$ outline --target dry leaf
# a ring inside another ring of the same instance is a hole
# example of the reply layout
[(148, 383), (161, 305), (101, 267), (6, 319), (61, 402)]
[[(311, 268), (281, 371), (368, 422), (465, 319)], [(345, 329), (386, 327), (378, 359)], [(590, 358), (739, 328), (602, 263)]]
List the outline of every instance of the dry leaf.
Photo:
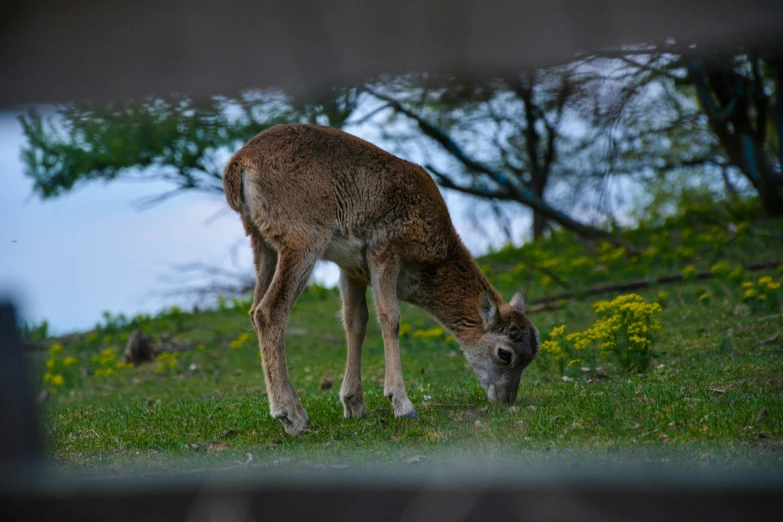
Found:
[(333, 385), (333, 375), (334, 374), (330, 373), (322, 377), (319, 386), (319, 390), (323, 391), (331, 389)]

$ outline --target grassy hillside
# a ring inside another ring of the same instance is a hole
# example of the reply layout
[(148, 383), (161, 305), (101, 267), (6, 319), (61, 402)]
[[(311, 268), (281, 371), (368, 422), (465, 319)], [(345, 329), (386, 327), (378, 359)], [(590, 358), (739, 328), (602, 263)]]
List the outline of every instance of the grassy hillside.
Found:
[[(507, 248), (478, 260), (505, 298), (520, 289), (531, 301), (570, 290), (577, 297), (530, 316), (541, 332), (545, 350), (523, 375), (518, 404), (510, 408), (489, 403), (453, 339), (422, 311), (404, 305), (401, 343), (407, 390), (421, 417), (417, 420), (396, 420), (383, 396), (383, 347), (378, 325), (371, 319), (364, 348), (363, 381), (370, 416), (360, 420), (344, 420), (338, 396), (345, 356), (344, 336), (338, 316), (340, 299), (334, 290), (311, 286), (296, 305), (285, 336), (290, 373), (313, 424), (303, 436), (291, 439), (269, 415), (257, 343), (248, 315), (250, 301), (221, 302), (216, 310), (187, 313), (174, 307), (158, 315), (129, 318), (106, 315), (94, 331), (45, 342), (51, 348), (34, 352), (36, 383), (52, 393), (41, 407), (51, 459), (63, 469), (100, 470), (214, 466), (247, 461), (250, 453), (254, 463), (308, 462), (318, 464), (417, 462), (425, 457), (437, 462), (461, 456), (500, 464), (555, 459), (571, 453), (601, 459), (670, 459), (701, 466), (717, 462), (728, 465), (779, 466), (783, 460), (783, 323), (781, 311), (783, 264), (783, 226), (782, 222), (738, 223), (729, 227), (703, 219), (643, 227), (625, 234), (626, 240), (645, 248), (636, 255), (604, 243), (591, 248), (563, 233), (520, 248)], [(616, 299), (617, 293), (586, 298), (592, 286), (666, 275), (684, 274), (686, 283), (641, 289), (638, 294), (650, 307), (644, 333), (636, 337), (634, 319), (603, 311), (605, 321), (585, 336), (568, 341), (568, 334), (587, 330), (599, 320), (594, 303)], [(149, 334), (159, 351), (157, 361), (137, 368), (121, 363), (123, 346), (134, 328)], [(740, 267), (766, 261), (771, 268), (751, 272)], [(595, 333), (613, 323), (612, 341)], [(709, 273), (711, 278), (697, 280), (698, 273)]]

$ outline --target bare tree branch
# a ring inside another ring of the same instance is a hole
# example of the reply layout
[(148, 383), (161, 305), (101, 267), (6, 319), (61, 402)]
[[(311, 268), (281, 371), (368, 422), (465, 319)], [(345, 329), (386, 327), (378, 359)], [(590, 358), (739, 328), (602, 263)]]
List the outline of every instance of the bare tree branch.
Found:
[[(415, 121), (424, 134), (434, 140), (470, 171), (485, 175), (507, 192), (496, 192), (489, 197), (503, 198), (519, 202), (542, 214), (566, 228), (588, 238), (605, 240), (616, 246), (623, 246), (634, 252), (640, 251), (638, 248), (606, 231), (590, 226), (575, 220), (563, 212), (555, 209), (546, 203), (528, 188), (514, 183), (504, 174), (472, 158), (444, 131), (429, 121), (410, 110), (394, 99), (367, 87), (367, 92), (386, 102), (397, 112)], [(473, 187), (461, 191), (479, 195)]]

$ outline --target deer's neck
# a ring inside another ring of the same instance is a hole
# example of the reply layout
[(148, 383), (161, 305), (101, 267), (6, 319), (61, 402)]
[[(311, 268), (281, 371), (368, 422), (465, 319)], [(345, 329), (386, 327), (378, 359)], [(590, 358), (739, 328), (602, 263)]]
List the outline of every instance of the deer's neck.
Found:
[(460, 242), (446, 261), (427, 270), (421, 279), (416, 303), (427, 311), (455, 336), (461, 344), (470, 343), (482, 335), (485, 331), (480, 313), (481, 293), (487, 292), (499, 301), (499, 296), (468, 251)]

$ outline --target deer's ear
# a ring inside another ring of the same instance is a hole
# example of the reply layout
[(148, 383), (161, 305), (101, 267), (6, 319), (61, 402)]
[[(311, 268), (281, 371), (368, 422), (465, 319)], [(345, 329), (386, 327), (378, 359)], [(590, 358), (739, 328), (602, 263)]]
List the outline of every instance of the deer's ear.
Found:
[(500, 323), (500, 314), (498, 308), (498, 304), (493, 297), (487, 292), (482, 292), (480, 304), (480, 312), (485, 329), (489, 329)]
[(509, 303), (509, 305), (519, 311), (519, 312), (524, 314), (526, 311), (526, 300), (520, 292), (516, 292), (513, 296)]

